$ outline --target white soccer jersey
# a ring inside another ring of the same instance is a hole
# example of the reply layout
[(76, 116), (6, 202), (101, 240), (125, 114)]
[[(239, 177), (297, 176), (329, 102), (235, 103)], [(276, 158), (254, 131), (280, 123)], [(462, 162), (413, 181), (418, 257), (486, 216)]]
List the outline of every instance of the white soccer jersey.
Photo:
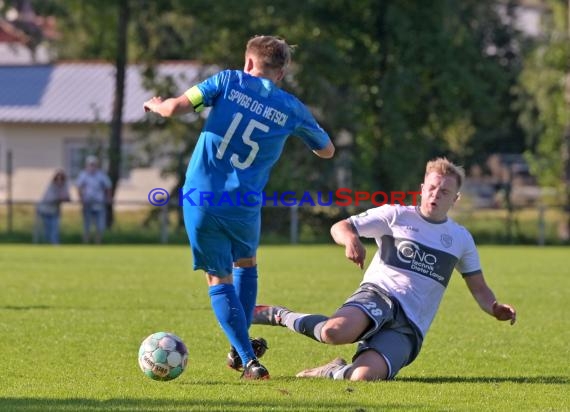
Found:
[(368, 282), (376, 284), (388, 292), (399, 301), (407, 316), (419, 329), (424, 337), (432, 323), (452, 273), (455, 267), (464, 277), (481, 272), (479, 256), (473, 238), (467, 230), (449, 218), (444, 222), (433, 222), (421, 216), (416, 206), (384, 205), (351, 217), (350, 220), (361, 237), (374, 238), (379, 248), (364, 275), (362, 283)]

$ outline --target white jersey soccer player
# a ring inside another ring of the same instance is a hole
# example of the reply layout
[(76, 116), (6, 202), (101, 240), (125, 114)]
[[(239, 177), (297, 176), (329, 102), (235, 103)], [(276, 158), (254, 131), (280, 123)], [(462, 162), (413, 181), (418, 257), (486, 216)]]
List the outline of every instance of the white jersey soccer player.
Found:
[(413, 362), (420, 350), (424, 338), (434, 318), (454, 268), (462, 274), (468, 288), (482, 310), (500, 320), (516, 321), (516, 311), (512, 306), (498, 303), (493, 292), (485, 282), (474, 240), (468, 231), (448, 217), (447, 213), (459, 198), (459, 190), (464, 178), (463, 169), (441, 157), (427, 163), (425, 176), (421, 188), (421, 202), (419, 206), (385, 205), (335, 223), (330, 230), (336, 244), (345, 246), (345, 256), (363, 269), (366, 250), (359, 237), (375, 239), (378, 249), (366, 271), (359, 287), (331, 317), (295, 312), (280, 306), (256, 306), (253, 323), (283, 326), (323, 343), (332, 344), (359, 343), (350, 365), (340, 357), (322, 366), (300, 372), (297, 377), (324, 377), (338, 379), (363, 380), (392, 379), (405, 366)]
[(410, 321), (416, 325), (424, 337), (433, 320), (447, 285), (455, 268), (464, 276), (474, 275), (481, 272), (479, 257), (473, 238), (467, 230), (449, 218), (444, 222), (433, 222), (420, 215), (417, 206), (385, 205), (348, 218), (360, 236), (374, 239), (379, 247), (364, 275), (362, 283), (374, 283), (398, 300)]

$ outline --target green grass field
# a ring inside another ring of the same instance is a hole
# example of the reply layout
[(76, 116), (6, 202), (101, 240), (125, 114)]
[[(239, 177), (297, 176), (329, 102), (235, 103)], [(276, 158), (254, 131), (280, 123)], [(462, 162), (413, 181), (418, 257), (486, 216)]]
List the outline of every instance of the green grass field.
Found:
[[(0, 379), (0, 411), (346, 411), (359, 412), (394, 410), (457, 411), (570, 411), (570, 337), (567, 310), (570, 299), (570, 248), (484, 247), (480, 249), (487, 280), (500, 299), (518, 307), (518, 321), (515, 327), (495, 320), (479, 310), (459, 275), (455, 274), (418, 359), (391, 382), (361, 383), (293, 378), (297, 371), (326, 362), (339, 355), (350, 359), (354, 346), (333, 347), (320, 344), (282, 328), (254, 326), (250, 333), (267, 338), (270, 348), (263, 361), (272, 374), (269, 381), (243, 382), (237, 373), (224, 366), (228, 345), (210, 310), (206, 284), (201, 273), (192, 272), (189, 248), (182, 246), (47, 246), (1, 245), (0, 250), (0, 352), (2, 356)], [(268, 246), (260, 248), (260, 303), (282, 304), (298, 310), (330, 314), (356, 288), (362, 273), (346, 259), (340, 246)], [(190, 350), (190, 365), (180, 378), (170, 382), (155, 382), (144, 376), (137, 366), (137, 352), (141, 341), (152, 332), (168, 330), (181, 336)]]

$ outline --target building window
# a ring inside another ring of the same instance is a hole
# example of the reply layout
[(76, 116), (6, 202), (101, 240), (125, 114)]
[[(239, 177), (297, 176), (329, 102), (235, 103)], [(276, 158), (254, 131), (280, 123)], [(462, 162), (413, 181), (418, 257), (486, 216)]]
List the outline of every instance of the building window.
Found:
[[(100, 160), (102, 170), (107, 171), (109, 166), (107, 151), (107, 146), (100, 141), (87, 141), (84, 139), (67, 139), (64, 145), (64, 150), (65, 168), (71, 179), (76, 179), (85, 166), (85, 160), (88, 155), (96, 155)], [(131, 166), (130, 168), (132, 149), (132, 143), (128, 142), (123, 142), (122, 149), (122, 161), (120, 175), (120, 179), (128, 179), (130, 175)]]

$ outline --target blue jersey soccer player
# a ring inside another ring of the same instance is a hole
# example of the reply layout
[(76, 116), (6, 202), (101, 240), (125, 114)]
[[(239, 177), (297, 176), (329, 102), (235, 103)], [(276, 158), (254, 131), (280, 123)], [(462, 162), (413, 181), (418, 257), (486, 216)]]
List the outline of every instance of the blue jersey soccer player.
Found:
[(235, 370), (243, 370), (242, 377), (246, 379), (265, 379), (269, 377), (268, 370), (257, 361), (266, 348), (264, 339), (250, 340), (248, 331), (251, 323), (257, 295), (257, 276), (256, 253), (259, 244), (261, 197), (271, 169), (280, 156), (287, 138), (292, 135), (300, 137), (318, 157), (331, 158), (334, 153), (334, 146), (326, 132), (321, 128), (307, 108), (295, 97), (275, 86), (283, 77), (291, 58), (291, 47), (282, 39), (272, 36), (255, 36), (247, 42), (244, 70), (224, 70), (192, 87), (179, 97), (165, 99), (155, 97), (144, 103), (144, 108), (165, 117), (212, 107), (194, 151), (187, 171), (185, 184), (181, 194), (186, 228), (192, 250), (195, 270), (203, 269), (206, 273), (213, 312), (232, 345), (227, 364)]

